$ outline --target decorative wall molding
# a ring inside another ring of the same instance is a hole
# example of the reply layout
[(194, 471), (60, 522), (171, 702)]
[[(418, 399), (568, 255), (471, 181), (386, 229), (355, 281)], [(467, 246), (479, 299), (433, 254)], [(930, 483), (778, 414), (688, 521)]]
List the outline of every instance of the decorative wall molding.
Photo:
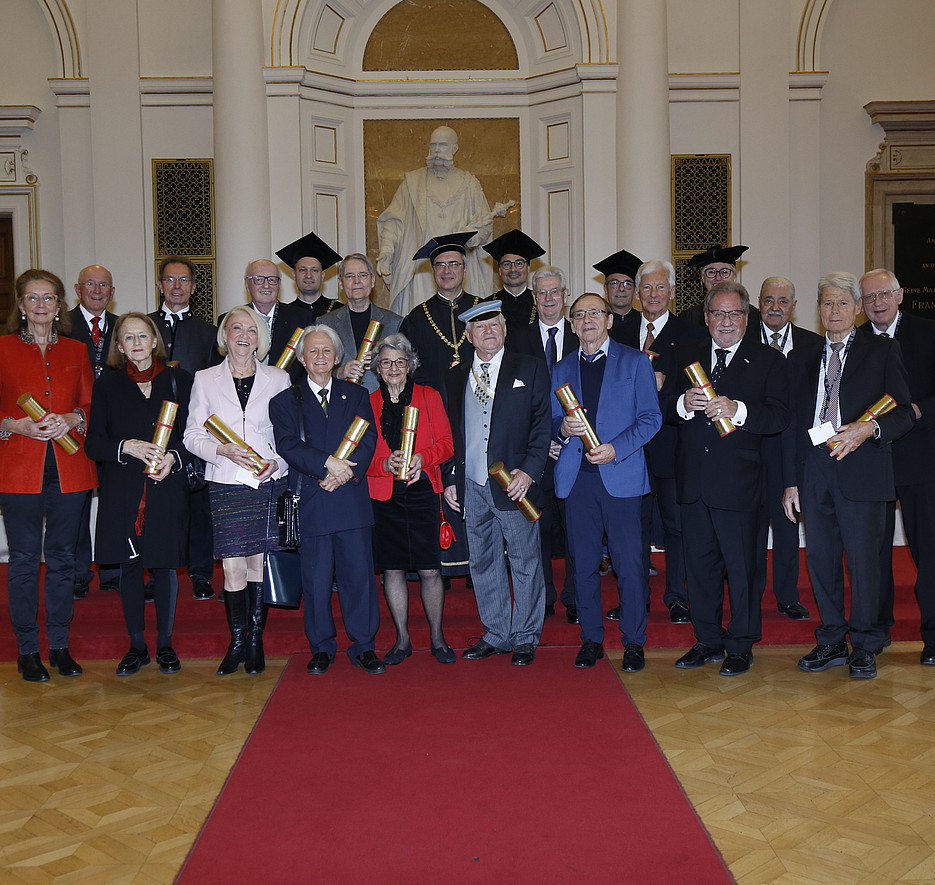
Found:
[(820, 45), (823, 28), (834, 0), (807, 0), (800, 22), (796, 50), (796, 72), (815, 72), (820, 71)]
[(41, 113), (40, 109), (31, 105), (13, 105), (9, 106), (0, 106), (0, 138), (13, 138), (18, 140), (21, 136), (32, 130)]
[(80, 79), (84, 77), (82, 59), (81, 42), (66, 0), (38, 0), (39, 5), (45, 14), (58, 49), (59, 77), (63, 79)]

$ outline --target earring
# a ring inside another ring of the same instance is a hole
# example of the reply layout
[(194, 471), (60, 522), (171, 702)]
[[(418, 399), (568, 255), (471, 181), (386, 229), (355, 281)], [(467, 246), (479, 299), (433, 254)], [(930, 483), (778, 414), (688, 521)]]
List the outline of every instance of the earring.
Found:
[(21, 313), (21, 319), (24, 320), (26, 319), (26, 317), (25, 313)]

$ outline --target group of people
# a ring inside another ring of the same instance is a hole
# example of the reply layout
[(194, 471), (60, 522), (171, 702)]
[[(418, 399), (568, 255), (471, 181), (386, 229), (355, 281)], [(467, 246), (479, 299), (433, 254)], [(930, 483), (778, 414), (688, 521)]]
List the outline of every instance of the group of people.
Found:
[[(573, 665), (592, 668), (604, 654), (605, 618), (619, 622), (625, 672), (644, 669), (651, 545), (665, 548), (665, 601), (673, 623), (691, 623), (696, 641), (675, 666), (694, 669), (715, 660), (726, 677), (748, 672), (760, 634), (770, 524), (773, 536), (773, 586), (778, 609), (792, 619), (810, 618), (798, 595), (799, 514), (806, 524), (808, 567), (820, 615), (816, 647), (798, 662), (809, 673), (847, 663), (851, 677), (872, 677), (893, 621), (892, 538), (897, 498), (917, 571), (924, 664), (935, 665), (935, 620), (926, 539), (933, 518), (925, 419), (935, 387), (932, 323), (899, 310), (903, 293), (891, 271), (826, 274), (817, 285), (823, 337), (793, 325), (795, 286), (782, 276), (763, 281), (757, 311), (735, 273), (744, 246), (713, 248), (694, 257), (705, 291), (701, 306), (674, 315), (675, 273), (671, 263), (619, 251), (594, 266), (604, 276), (603, 291), (571, 298), (565, 273), (557, 267), (528, 268), (545, 250), (516, 229), (484, 246), (499, 267), (503, 288), (490, 297), (464, 291), (468, 231), (433, 238), (412, 257), (430, 262), (437, 293), (402, 317), (373, 304), (374, 267), (362, 252), (341, 257), (312, 233), (276, 253), (294, 272), (299, 298), (284, 304), (278, 264), (256, 259), (245, 270), (246, 303), (221, 317), (217, 329), (191, 314), (196, 270), (186, 258), (167, 258), (157, 276), (164, 304), (152, 314), (109, 314), (114, 284), (104, 268), (85, 268), (76, 287), (80, 305), (66, 312), (62, 281), (46, 271), (29, 270), (16, 281), (16, 310), (0, 345), (0, 504), (10, 546), (9, 597), (23, 679), (45, 681), (36, 618), (44, 517), (49, 664), (67, 677), (82, 672), (67, 648), (74, 599), (87, 594), (88, 498), (100, 486), (95, 552), (103, 586), (116, 575), (131, 645), (116, 671), (128, 676), (152, 661), (145, 638), (144, 599), (155, 598), (157, 666), (169, 674), (182, 667), (171, 643), (180, 567), (188, 565), (195, 598), (209, 598), (212, 560), (221, 559), (230, 645), (217, 673), (264, 671), (264, 560), (279, 544), (276, 504), (287, 487), (298, 494), (304, 620), (312, 674), (326, 674), (337, 654), (331, 592), (336, 585), (353, 665), (376, 675), (410, 657), (408, 578), (418, 577), (435, 659), (456, 662), (443, 630), (446, 577), (470, 573), (484, 635), (461, 654), (468, 660), (509, 653), (516, 667), (533, 664), (543, 625), (559, 598), (582, 640)], [(381, 661), (374, 644), (380, 617), (375, 572), (379, 570), (397, 638)], [(600, 563), (608, 556), (616, 574), (619, 606), (602, 611)], [(322, 295), (324, 272), (335, 264), (346, 303)], [(566, 581), (559, 593), (553, 580), (552, 554), (565, 543)], [(454, 544), (439, 546), (442, 521), (456, 524)], [(356, 418), (365, 424), (351, 452), (343, 445)], [(850, 609), (845, 608), (844, 557), (851, 580)], [(201, 460), (207, 490), (192, 490)], [(722, 622), (726, 578), (731, 619)], [(167, 421), (164, 401), (178, 409)]]

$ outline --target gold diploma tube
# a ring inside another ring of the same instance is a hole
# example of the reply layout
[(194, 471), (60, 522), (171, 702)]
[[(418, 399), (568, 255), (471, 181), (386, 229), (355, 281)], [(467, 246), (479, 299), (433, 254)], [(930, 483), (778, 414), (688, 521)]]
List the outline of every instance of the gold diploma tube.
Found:
[(284, 370), (288, 370), (296, 358), (297, 354), (296, 349), (298, 342), (305, 330), (306, 329), (300, 327), (295, 330), (283, 350), (283, 351), (275, 363), (275, 366)]
[[(510, 473), (506, 470), (502, 461), (498, 461), (490, 465), (489, 469), (489, 473), (498, 483), (505, 491), (513, 479)], [(541, 515), (538, 509), (526, 496), (515, 502), (516, 506), (529, 522), (534, 522), (538, 520)]]
[[(17, 399), (17, 402), (26, 414), (35, 422), (39, 422), (49, 413), (35, 398), (31, 393), (25, 393)], [(80, 449), (80, 444), (69, 432), (64, 436), (54, 440), (67, 454), (74, 454)]]
[(405, 477), (408, 472), (414, 452), (415, 439), (419, 418), (419, 408), (407, 405), (403, 410), (401, 437), (401, 449), (405, 455), (405, 460), (398, 470), (397, 477), (401, 479)]
[[(715, 399), (716, 394), (704, 369), (699, 361), (686, 366), (684, 370), (690, 382), (693, 386), (701, 389), (707, 400)], [(721, 438), (735, 431), (736, 427), (728, 416), (713, 420)]]
[(237, 434), (231, 430), (217, 415), (213, 414), (203, 423), (206, 430), (220, 442), (224, 444), (232, 443), (245, 449), (254, 463), (253, 472), (258, 475), (264, 468), (265, 464), (262, 458)]
[(602, 444), (588, 419), (577, 397), (570, 384), (566, 383), (555, 389), (555, 393), (567, 416), (577, 418), (583, 421), (586, 426), (585, 432), (581, 437), (589, 453)]
[(370, 424), (370, 422), (358, 416), (354, 418), (334, 454), (334, 457), (343, 460), (349, 459), (353, 454)]
[[(152, 442), (164, 450), (167, 448), (177, 414), (178, 404), (171, 401), (163, 401), (157, 420)], [(153, 475), (159, 472), (155, 462), (148, 462), (143, 472), (147, 475)]]

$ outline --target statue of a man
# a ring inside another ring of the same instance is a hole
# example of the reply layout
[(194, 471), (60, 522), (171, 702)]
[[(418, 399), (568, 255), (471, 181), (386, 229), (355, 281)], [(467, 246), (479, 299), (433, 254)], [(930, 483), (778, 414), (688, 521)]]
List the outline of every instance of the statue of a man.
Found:
[(433, 276), (411, 259), (425, 242), (433, 236), (457, 231), (476, 230), (477, 234), (470, 242), (466, 259), (467, 286), (473, 293), (486, 297), (492, 290), (492, 273), (478, 247), (491, 241), (493, 217), (502, 217), (514, 202), (497, 203), (492, 212), (477, 177), (453, 166), (454, 156), (458, 149), (457, 135), (449, 126), (440, 126), (432, 133), (425, 167), (407, 173), (389, 205), (377, 219), (379, 250), (376, 267), (390, 290), (391, 310), (404, 316), (414, 307), (435, 293)]

